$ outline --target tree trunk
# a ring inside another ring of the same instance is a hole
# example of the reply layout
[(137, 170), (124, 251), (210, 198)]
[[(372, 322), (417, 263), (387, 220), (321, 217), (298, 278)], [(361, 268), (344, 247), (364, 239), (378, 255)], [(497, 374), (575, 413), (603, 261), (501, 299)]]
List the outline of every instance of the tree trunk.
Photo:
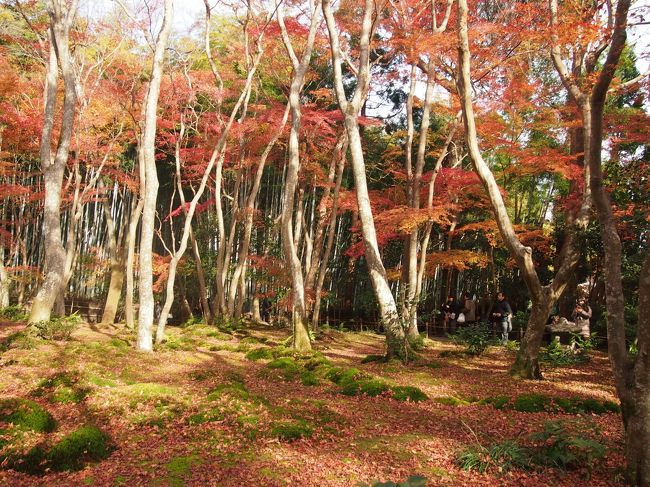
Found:
[[(45, 279), (34, 299), (29, 318), (29, 323), (49, 320), (55, 302), (63, 291), (65, 273), (66, 253), (62, 243), (60, 214), (62, 183), (67, 162), (74, 121), (76, 105), (75, 76), (70, 57), (69, 42), (69, 32), (76, 14), (77, 3), (73, 2), (69, 7), (59, 0), (50, 0), (45, 4), (50, 18), (49, 35), (50, 46), (49, 53), (49, 61), (46, 76), (44, 120), (40, 144), (40, 160), (44, 178), (45, 194), (43, 220), (43, 234), (45, 238)], [(57, 143), (56, 154), (53, 159), (51, 147), (56, 109), (57, 82), (59, 66), (63, 77), (64, 87), (63, 113), (61, 120), (61, 127)]]
[(360, 220), (365, 249), (365, 257), (368, 267), (373, 288), (379, 307), (381, 320), (386, 332), (388, 358), (397, 357), (408, 361), (410, 349), (406, 336), (386, 274), (379, 250), (367, 183), (364, 157), (358, 122), (358, 113), (368, 93), (370, 78), (369, 58), (370, 54), (370, 41), (373, 29), (374, 3), (370, 0), (365, 1), (364, 12), (359, 43), (359, 66), (357, 70), (357, 83), (352, 99), (348, 103), (343, 84), (339, 36), (329, 0), (324, 0), (323, 9), (329, 34), (334, 73), (335, 89), (339, 107), (344, 117), (344, 122), (348, 137)]
[(511, 374), (514, 376), (529, 379), (542, 379), (538, 355), (549, 314), (553, 305), (555, 300), (548, 288), (544, 288), (541, 298), (534, 303), (531, 309), (531, 314), (527, 326), (527, 330), (523, 338), (514, 363), (511, 368)]
[(105, 303), (101, 323), (103, 325), (111, 325), (114, 323), (118, 308), (125, 276), (125, 266), (126, 262), (125, 249), (121, 248), (111, 259), (111, 274), (108, 292)]
[(153, 350), (152, 330), (154, 317), (154, 310), (152, 252), (158, 187), (158, 180), (155, 156), (155, 140), (157, 121), (157, 108), (163, 69), (164, 57), (171, 28), (173, 12), (173, 0), (164, 0), (164, 16), (162, 26), (156, 41), (150, 82), (147, 95), (142, 141), (142, 145), (145, 179), (141, 183), (141, 191), (143, 202), (140, 243), (139, 266), (139, 298), (137, 350), (148, 352)]

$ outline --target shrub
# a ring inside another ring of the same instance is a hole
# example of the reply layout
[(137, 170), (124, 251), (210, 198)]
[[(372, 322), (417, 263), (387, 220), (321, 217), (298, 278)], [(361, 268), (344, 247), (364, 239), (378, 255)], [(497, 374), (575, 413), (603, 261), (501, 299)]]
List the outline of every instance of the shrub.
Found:
[(517, 397), (514, 403), (514, 409), (520, 412), (532, 413), (545, 411), (548, 407), (550, 403), (550, 397), (538, 394), (533, 393), (529, 394), (524, 394)]
[(552, 340), (547, 347), (544, 347), (541, 351), (539, 359), (551, 367), (564, 367), (583, 363), (589, 360), (588, 354), (585, 351), (575, 350), (570, 347), (562, 345), (558, 340)]
[(55, 428), (55, 421), (51, 414), (41, 406), (35, 402), (24, 399), (16, 398), (14, 399), (7, 399), (0, 401), (0, 421), (12, 424), (21, 429), (31, 430), (37, 432), (52, 432)]
[(504, 442), (491, 445), (487, 448), (477, 445), (472, 446), (462, 451), (457, 457), (457, 464), (464, 470), (476, 470), (484, 474), (492, 465), (496, 467), (502, 472), (506, 472), (515, 468), (529, 468), (531, 461), (530, 454), (528, 450), (522, 447), (515, 441), (509, 440)]
[(35, 336), (48, 340), (63, 341), (69, 340), (70, 337), (75, 328), (81, 323), (81, 317), (76, 313), (70, 314), (72, 315), (61, 317), (54, 317), (49, 320), (37, 322), (30, 325), (31, 330)]
[(423, 391), (416, 387), (410, 386), (395, 386), (391, 388), (392, 394), (394, 399), (401, 401), (406, 401), (417, 402), (424, 401), (428, 399), (428, 397)]
[(11, 305), (0, 309), (0, 318), (5, 319), (11, 321), (23, 321), (27, 319), (27, 314), (25, 310), (21, 306), (15, 305)]
[(605, 446), (590, 438), (576, 435), (568, 431), (561, 421), (546, 421), (542, 432), (531, 435), (531, 439), (543, 444), (536, 449), (533, 459), (538, 464), (564, 469), (586, 466), (588, 471), (592, 470), (595, 462), (605, 457)]
[(459, 328), (456, 333), (450, 336), (454, 342), (464, 345), (466, 348), (466, 352), (471, 355), (480, 355), (485, 352), (492, 343), (489, 331), (485, 325), (479, 323)]
[(108, 457), (111, 451), (108, 435), (92, 425), (87, 425), (65, 436), (56, 444), (52, 448), (47, 456), (48, 460), (53, 470), (63, 471), (81, 469), (85, 461), (97, 461)]

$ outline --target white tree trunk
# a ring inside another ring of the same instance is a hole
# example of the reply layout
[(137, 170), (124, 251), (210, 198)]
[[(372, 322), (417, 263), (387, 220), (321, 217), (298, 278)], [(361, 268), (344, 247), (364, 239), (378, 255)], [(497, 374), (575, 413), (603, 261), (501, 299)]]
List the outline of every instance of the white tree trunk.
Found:
[(156, 40), (152, 68), (151, 80), (148, 89), (143, 125), (142, 146), (145, 178), (141, 183), (141, 195), (143, 202), (139, 262), (139, 292), (138, 335), (136, 347), (139, 351), (151, 352), (153, 348), (152, 331), (154, 312), (152, 253), (158, 186), (158, 181), (155, 157), (155, 139), (157, 123), (157, 115), (158, 101), (163, 70), (164, 57), (171, 29), (173, 13), (173, 0), (164, 0), (164, 16), (161, 29)]

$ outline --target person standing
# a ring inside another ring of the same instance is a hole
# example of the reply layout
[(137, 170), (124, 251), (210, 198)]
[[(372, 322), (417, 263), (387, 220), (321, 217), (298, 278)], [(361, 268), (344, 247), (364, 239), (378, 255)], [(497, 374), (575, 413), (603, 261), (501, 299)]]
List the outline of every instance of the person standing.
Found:
[(512, 324), (511, 320), (512, 314), (512, 309), (506, 298), (505, 294), (502, 292), (497, 293), (497, 302), (493, 313), (492, 314), (496, 322), (500, 325), (502, 333), (501, 334), (501, 340), (504, 345), (508, 343), (508, 335), (512, 328)]
[(579, 334), (585, 339), (590, 337), (590, 319), (592, 315), (592, 311), (588, 303), (587, 299), (581, 297), (577, 302), (574, 310), (572, 314), (572, 318), (575, 323), (580, 329)]
[(476, 304), (469, 293), (464, 293), (464, 300), (463, 307), (462, 311), (465, 316), (465, 323), (470, 324), (476, 322)]
[(450, 295), (445, 303), (441, 306), (441, 310), (443, 315), (443, 327), (445, 332), (449, 331), (449, 333), (455, 333), (457, 312), (457, 305), (454, 297)]

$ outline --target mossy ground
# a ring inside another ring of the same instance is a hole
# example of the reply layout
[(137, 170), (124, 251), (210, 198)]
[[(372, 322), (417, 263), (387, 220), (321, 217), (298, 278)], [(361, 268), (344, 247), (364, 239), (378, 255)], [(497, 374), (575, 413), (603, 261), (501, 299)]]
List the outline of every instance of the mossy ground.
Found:
[[(31, 350), (12, 348), (0, 354), (0, 393), (5, 397), (31, 401), (56, 419), (54, 431), (7, 433), (18, 429), (14, 424), (0, 418), (0, 448), (20, 448), (24, 468), (0, 470), (0, 485), (197, 485), (371, 485), (374, 480), (403, 481), (416, 473), (427, 477), (430, 485), (472, 485), (472, 479), (454, 463), (456, 452), (474, 441), (470, 429), (480, 438), (517, 438), (524, 426), (538, 429), (546, 418), (557, 416), (571, 423), (586, 414), (607, 440), (610, 456), (592, 472), (592, 480), (608, 486), (615, 469), (620, 467), (620, 418), (610, 411), (617, 408), (608, 377), (607, 358), (596, 354), (592, 362), (576, 369), (551, 370), (542, 384), (512, 380), (507, 372), (512, 357), (509, 351), (495, 347), (481, 357), (471, 358), (455, 353), (459, 348), (445, 341), (426, 341), (420, 360), (408, 366), (392, 361), (363, 359), (368, 356), (383, 357), (383, 337), (370, 333), (321, 332), (314, 354), (299, 354), (277, 345), (285, 340), (288, 331), (268, 328), (209, 327), (196, 322), (184, 328), (169, 328), (169, 341), (147, 356), (133, 351), (134, 334), (118, 328), (95, 330), (83, 324), (69, 342), (39, 343)], [(563, 477), (541, 466), (539, 471), (522, 472), (515, 477), (484, 477), (486, 485), (581, 485), (580, 473), (568, 472)], [(514, 404), (544, 404), (542, 412), (520, 412)], [(56, 400), (83, 389), (80, 400)], [(518, 398), (536, 394), (549, 399), (523, 401)], [(38, 466), (38, 477), (27, 473), (29, 464)], [(72, 460), (70, 452), (76, 451), (81, 461)]]

